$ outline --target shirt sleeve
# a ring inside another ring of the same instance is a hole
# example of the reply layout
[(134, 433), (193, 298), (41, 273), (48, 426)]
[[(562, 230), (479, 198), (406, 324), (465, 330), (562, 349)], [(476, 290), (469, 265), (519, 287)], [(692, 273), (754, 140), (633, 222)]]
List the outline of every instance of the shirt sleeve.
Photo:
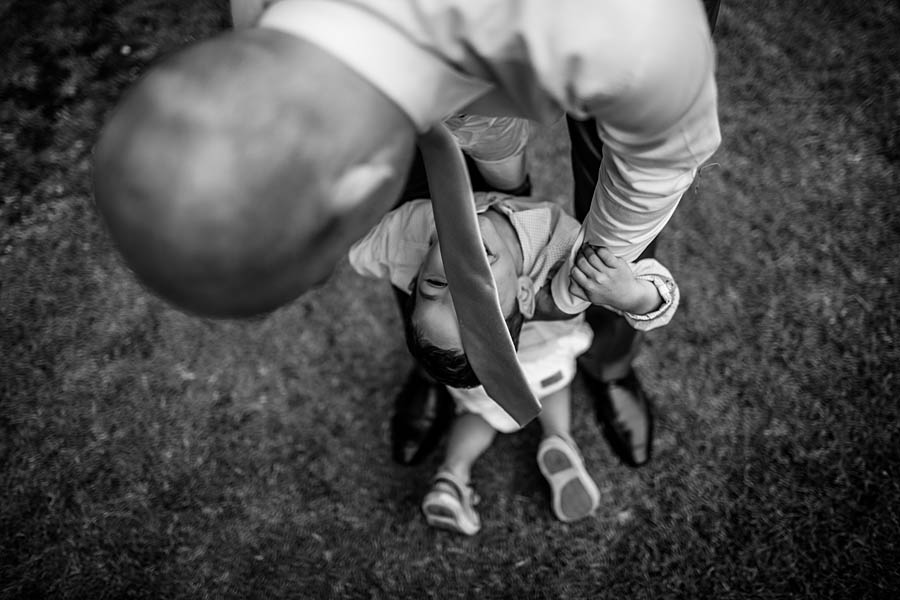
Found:
[(603, 157), (591, 208), (583, 224), (586, 242), (609, 248), (614, 254), (630, 262), (635, 260), (667, 224), (683, 195), (693, 182), (700, 166), (715, 152), (721, 140), (717, 110), (717, 92), (714, 77), (714, 50), (700, 2), (690, 7), (676, 1), (667, 6), (653, 5), (653, 18), (644, 19), (640, 35), (629, 38), (623, 34), (618, 42), (627, 65), (621, 73), (624, 83), (617, 88), (600, 93), (591, 87), (591, 72), (586, 72), (573, 83), (582, 93), (581, 102), (586, 115), (595, 119), (599, 136), (603, 144)]
[(655, 259), (643, 259), (633, 264), (632, 268), (636, 277), (653, 283), (663, 302), (659, 308), (653, 312), (641, 315), (625, 312), (621, 313), (632, 327), (638, 330), (647, 331), (667, 325), (671, 320), (678, 307), (680, 300), (680, 291), (669, 270)]
[[(624, 312), (607, 306), (605, 308), (624, 317), (633, 328), (643, 331), (647, 331), (669, 324), (680, 303), (680, 291), (669, 270), (655, 259), (643, 259), (629, 265), (637, 278), (647, 280), (654, 284), (663, 302), (658, 309), (650, 313), (642, 315)], [(568, 291), (569, 279), (574, 258), (583, 241), (583, 230), (574, 244), (569, 256), (558, 271), (551, 282), (551, 292), (555, 303), (560, 310), (573, 315), (584, 311), (592, 304), (573, 295)]]
[(350, 248), (348, 256), (351, 267), (360, 275), (370, 278), (388, 280), (396, 287), (405, 291), (417, 273), (429, 248), (435, 231), (431, 201), (422, 199), (406, 203), (386, 214), (380, 222)]

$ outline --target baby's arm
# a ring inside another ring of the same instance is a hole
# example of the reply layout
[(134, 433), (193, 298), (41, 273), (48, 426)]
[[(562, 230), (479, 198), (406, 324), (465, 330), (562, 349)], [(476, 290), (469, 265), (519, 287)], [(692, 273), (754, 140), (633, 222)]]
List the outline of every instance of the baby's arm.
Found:
[(390, 280), (394, 286), (405, 292), (420, 267), (429, 248), (434, 231), (434, 225), (431, 201), (421, 199), (405, 203), (384, 215), (379, 223), (365, 236), (354, 244), (348, 252), (349, 263), (358, 274), (369, 278)]
[(578, 252), (570, 276), (572, 294), (596, 305), (601, 305), (623, 315), (634, 328), (648, 330), (667, 324), (678, 307), (679, 291), (669, 271), (654, 259), (641, 260), (632, 265), (614, 255), (607, 249), (584, 244)]
[(654, 284), (650, 281), (636, 277), (626, 261), (617, 257), (608, 249), (584, 244), (576, 256), (575, 265), (570, 276), (581, 290), (572, 289), (573, 294), (589, 301), (593, 304), (607, 306), (622, 312), (637, 314), (645, 314), (657, 310), (662, 300)]
[(527, 167), (525, 150), (528, 142), (530, 127), (529, 122), (525, 119), (513, 117), (489, 117), (467, 114), (449, 117), (444, 122), (453, 134), (460, 147), (474, 162), (479, 172), (493, 188), (506, 191), (515, 190), (525, 184), (527, 173)]

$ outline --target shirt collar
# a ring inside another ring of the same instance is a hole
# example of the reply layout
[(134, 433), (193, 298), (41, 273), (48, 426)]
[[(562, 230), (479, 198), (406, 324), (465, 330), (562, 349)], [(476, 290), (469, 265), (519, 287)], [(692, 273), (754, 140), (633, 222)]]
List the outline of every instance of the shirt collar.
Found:
[(501, 192), (475, 193), (476, 209), (479, 214), (491, 208), (503, 213), (509, 220), (515, 232), (523, 254), (523, 271), (522, 276), (533, 293), (518, 297), (520, 310), (526, 318), (531, 318), (535, 309), (535, 297), (547, 279), (550, 271), (559, 259), (566, 255), (577, 228), (560, 228), (556, 226), (557, 220), (553, 215), (549, 203), (517, 198)]
[(282, 0), (267, 8), (259, 22), (260, 27), (275, 29), (301, 37), (327, 51), (361, 75), (400, 107), (412, 121), (419, 132), (424, 132), (446, 117), (456, 113), (494, 88), (490, 83), (464, 74), (414, 42), (394, 25), (363, 8), (324, 0)]
[(545, 203), (528, 200), (524, 202), (511, 195), (501, 192), (480, 192), (475, 194), (476, 212), (480, 214), (492, 207), (505, 216), (510, 222), (516, 234), (518, 242), (523, 252), (523, 274), (530, 277), (534, 275), (533, 271), (540, 255), (549, 238), (551, 218), (550, 212)]

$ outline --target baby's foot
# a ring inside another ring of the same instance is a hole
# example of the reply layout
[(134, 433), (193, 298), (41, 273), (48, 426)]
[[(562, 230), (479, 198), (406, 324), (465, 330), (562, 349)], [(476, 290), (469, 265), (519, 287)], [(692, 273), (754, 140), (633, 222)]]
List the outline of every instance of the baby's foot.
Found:
[(449, 530), (469, 535), (473, 535), (481, 529), (480, 517), (473, 507), (479, 500), (473, 489), (449, 471), (440, 471), (434, 478), (433, 486), (423, 500), (422, 509), (427, 522), (431, 526)]
[(539, 446), (537, 460), (540, 470), (550, 485), (552, 493), (552, 504), (554, 512), (561, 521), (570, 522), (583, 518), (593, 513), (599, 503), (599, 491), (596, 485), (585, 469), (583, 459), (575, 446), (559, 437), (554, 435), (543, 440)]

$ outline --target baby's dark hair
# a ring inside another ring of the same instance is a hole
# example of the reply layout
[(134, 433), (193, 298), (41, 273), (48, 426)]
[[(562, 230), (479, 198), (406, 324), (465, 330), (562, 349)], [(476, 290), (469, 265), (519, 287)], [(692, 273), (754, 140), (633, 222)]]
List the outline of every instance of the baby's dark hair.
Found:
[[(454, 349), (441, 348), (431, 343), (425, 336), (421, 329), (414, 324), (412, 318), (416, 303), (416, 286), (415, 281), (412, 287), (413, 291), (407, 298), (402, 312), (407, 347), (412, 355), (426, 371), (430, 375), (439, 383), (453, 388), (476, 388), (480, 383), (463, 349)], [(519, 337), (525, 319), (516, 304), (511, 315), (505, 318), (514, 346), (518, 349)]]

